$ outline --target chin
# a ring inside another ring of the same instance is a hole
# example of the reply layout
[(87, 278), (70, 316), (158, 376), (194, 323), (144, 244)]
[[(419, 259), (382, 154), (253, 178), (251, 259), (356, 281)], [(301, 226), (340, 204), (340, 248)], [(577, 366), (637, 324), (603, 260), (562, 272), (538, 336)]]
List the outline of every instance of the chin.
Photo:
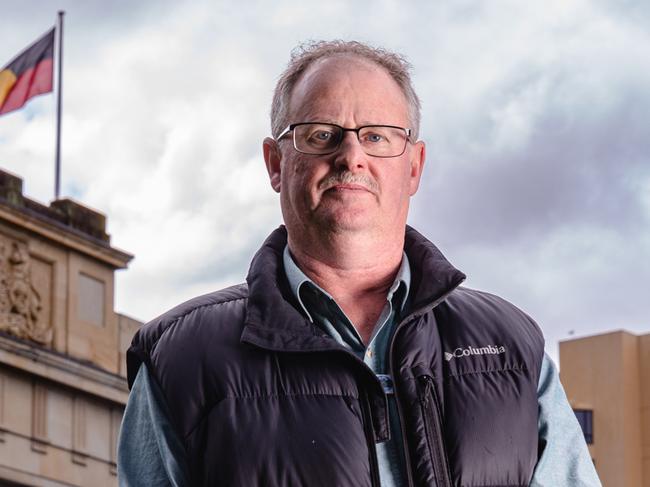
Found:
[(347, 232), (361, 232), (369, 230), (376, 226), (374, 220), (365, 212), (337, 212), (332, 214), (322, 215), (319, 219), (321, 228), (325, 228), (330, 231), (338, 233)]

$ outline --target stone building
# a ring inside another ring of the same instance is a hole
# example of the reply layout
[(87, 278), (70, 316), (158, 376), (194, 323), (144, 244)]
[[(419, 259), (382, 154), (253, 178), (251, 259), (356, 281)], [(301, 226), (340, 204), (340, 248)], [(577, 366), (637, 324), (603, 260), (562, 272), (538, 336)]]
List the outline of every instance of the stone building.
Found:
[(116, 486), (116, 444), (121, 418), (128, 394), (124, 353), (140, 322), (113, 312), (114, 270), (125, 268), (133, 256), (110, 245), (105, 216), (69, 199), (56, 200), (48, 207), (23, 196), (21, 178), (0, 170), (0, 486)]
[(569, 400), (584, 431), (591, 455), (604, 487), (650, 487), (650, 334), (636, 335), (622, 330), (609, 333), (560, 342), (561, 379)]

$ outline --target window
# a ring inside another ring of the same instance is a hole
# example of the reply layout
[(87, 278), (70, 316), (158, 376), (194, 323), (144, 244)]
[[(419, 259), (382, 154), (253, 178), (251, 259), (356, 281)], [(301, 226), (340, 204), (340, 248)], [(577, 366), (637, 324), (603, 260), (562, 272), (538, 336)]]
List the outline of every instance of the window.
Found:
[(593, 444), (593, 411), (584, 409), (575, 409), (574, 412), (576, 416), (584, 435), (587, 444)]
[(84, 273), (79, 273), (77, 307), (78, 317), (84, 321), (99, 326), (104, 326), (104, 317), (105, 311), (104, 307), (105, 283)]

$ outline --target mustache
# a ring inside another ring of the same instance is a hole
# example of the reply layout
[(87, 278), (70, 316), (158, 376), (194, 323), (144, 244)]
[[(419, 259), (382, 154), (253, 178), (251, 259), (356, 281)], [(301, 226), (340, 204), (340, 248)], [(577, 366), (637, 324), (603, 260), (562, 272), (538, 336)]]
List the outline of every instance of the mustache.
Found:
[(378, 186), (375, 180), (369, 176), (364, 174), (355, 174), (349, 171), (345, 171), (328, 176), (319, 183), (318, 189), (324, 191), (340, 184), (357, 184), (364, 187), (373, 193), (377, 193), (378, 190)]

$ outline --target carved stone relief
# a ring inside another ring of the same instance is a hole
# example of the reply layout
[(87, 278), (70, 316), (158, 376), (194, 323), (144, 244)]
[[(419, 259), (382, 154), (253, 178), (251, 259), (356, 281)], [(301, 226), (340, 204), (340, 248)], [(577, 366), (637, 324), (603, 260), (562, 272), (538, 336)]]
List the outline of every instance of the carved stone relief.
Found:
[(0, 235), (0, 330), (7, 332), (21, 338), (31, 340), (43, 345), (50, 345), (52, 341), (53, 331), (50, 324), (45, 322), (41, 296), (32, 283), (30, 264), (30, 257), (26, 243), (11, 241)]

